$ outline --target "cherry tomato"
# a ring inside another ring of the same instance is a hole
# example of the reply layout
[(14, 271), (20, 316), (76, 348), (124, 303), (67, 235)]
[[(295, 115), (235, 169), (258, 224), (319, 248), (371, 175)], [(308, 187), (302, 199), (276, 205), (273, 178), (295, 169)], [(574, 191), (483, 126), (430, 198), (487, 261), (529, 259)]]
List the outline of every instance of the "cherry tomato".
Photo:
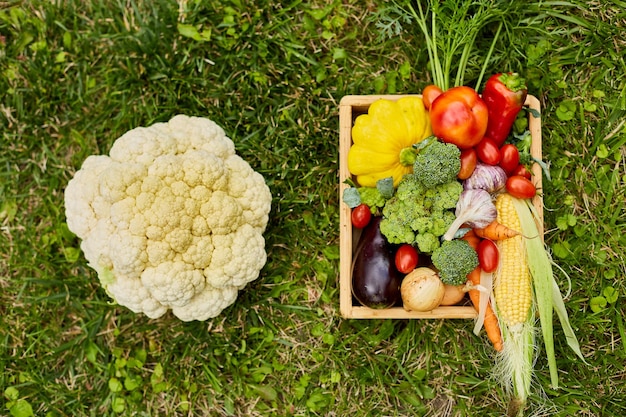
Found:
[(355, 228), (361, 229), (368, 225), (370, 221), (372, 216), (370, 208), (365, 204), (360, 204), (352, 210), (351, 216), (352, 224)]
[(457, 176), (460, 180), (465, 180), (471, 176), (476, 166), (477, 162), (477, 156), (475, 148), (469, 148), (461, 151), (461, 167), (459, 172)]
[(496, 165), (500, 162), (501, 158), (500, 152), (498, 147), (496, 143), (491, 139), (485, 136), (475, 147), (477, 156), (479, 160), (486, 164), (491, 165)]
[(509, 175), (518, 167), (520, 159), (519, 151), (516, 145), (510, 144), (504, 144), (500, 149), (501, 159), (499, 163), (500, 167)]
[(508, 193), (515, 197), (523, 199), (535, 197), (536, 193), (536, 188), (532, 182), (528, 179), (519, 175), (515, 175), (508, 178), (506, 184), (506, 189)]
[(490, 273), (495, 271), (498, 265), (499, 259), (499, 252), (497, 247), (495, 243), (489, 239), (482, 239), (478, 245), (477, 250), (478, 257), (480, 266), (483, 271)]
[(522, 176), (530, 180), (532, 178), (532, 174), (531, 173), (525, 165), (521, 164), (519, 164), (509, 175), (511, 176), (518, 175)]
[(415, 248), (408, 244), (403, 244), (397, 249), (395, 257), (395, 261), (396, 269), (403, 274), (407, 274), (414, 270), (417, 265), (418, 261), (418, 254)]
[(422, 98), (424, 105), (426, 109), (430, 109), (432, 102), (443, 92), (440, 88), (435, 85), (427, 85), (422, 92)]

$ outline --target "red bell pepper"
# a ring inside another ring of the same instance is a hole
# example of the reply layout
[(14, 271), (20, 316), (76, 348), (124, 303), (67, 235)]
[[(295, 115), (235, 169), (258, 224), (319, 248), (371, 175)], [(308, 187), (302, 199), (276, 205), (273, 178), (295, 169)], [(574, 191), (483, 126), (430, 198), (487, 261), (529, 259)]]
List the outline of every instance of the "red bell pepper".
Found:
[(488, 109), (488, 123), (485, 135), (494, 140), (498, 146), (502, 146), (511, 131), (513, 125), (526, 100), (527, 90), (524, 79), (518, 73), (498, 73), (490, 77), (487, 81), (482, 93), (482, 97)]
[(429, 112), (433, 134), (446, 143), (453, 143), (461, 149), (468, 149), (479, 143), (486, 131), (488, 120), (488, 112), (487, 107), (476, 91), (468, 86), (459, 86), (448, 89), (437, 97), (432, 103)]

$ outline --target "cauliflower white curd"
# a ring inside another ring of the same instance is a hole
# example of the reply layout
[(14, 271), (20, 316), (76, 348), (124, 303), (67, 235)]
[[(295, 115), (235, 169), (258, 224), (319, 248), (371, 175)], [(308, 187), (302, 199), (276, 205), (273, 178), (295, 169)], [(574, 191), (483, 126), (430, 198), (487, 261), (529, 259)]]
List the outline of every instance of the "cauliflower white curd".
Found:
[(177, 115), (168, 122), (130, 130), (115, 141), (108, 155), (90, 155), (67, 185), (65, 195), (67, 226), (82, 240), (81, 248), (89, 264), (97, 273), (103, 288), (119, 304), (151, 318), (158, 318), (170, 310), (183, 321), (204, 320), (217, 316), (237, 299), (238, 291), (257, 278), (266, 261), (264, 233), (271, 206), (271, 193), (262, 176), (237, 154), (233, 142), (217, 124), (206, 118)]

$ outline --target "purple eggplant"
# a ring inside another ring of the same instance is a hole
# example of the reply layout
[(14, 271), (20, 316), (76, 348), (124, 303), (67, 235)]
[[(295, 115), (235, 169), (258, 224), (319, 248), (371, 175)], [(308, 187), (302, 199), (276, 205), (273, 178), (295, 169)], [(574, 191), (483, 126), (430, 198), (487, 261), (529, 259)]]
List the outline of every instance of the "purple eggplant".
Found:
[(354, 296), (362, 305), (378, 309), (391, 307), (401, 301), (400, 288), (403, 275), (395, 268), (395, 249), (380, 232), (380, 225), (381, 217), (373, 217), (369, 224), (364, 228), (358, 242), (355, 256), (352, 267), (352, 292)]

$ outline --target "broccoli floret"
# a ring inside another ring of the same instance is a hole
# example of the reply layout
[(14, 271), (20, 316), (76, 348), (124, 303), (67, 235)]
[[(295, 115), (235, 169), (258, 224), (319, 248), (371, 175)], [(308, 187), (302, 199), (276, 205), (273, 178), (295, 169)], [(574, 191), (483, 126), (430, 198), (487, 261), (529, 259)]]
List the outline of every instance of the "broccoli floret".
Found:
[(373, 215), (381, 208), (386, 204), (386, 200), (381, 194), (377, 188), (373, 187), (360, 187), (357, 189), (362, 203), (367, 205), (370, 209)]
[(442, 142), (437, 140), (434, 140), (420, 150), (413, 165), (413, 172), (417, 179), (427, 188), (432, 188), (437, 186), (455, 181), (461, 167), (460, 158), (461, 153), (459, 149), (456, 145)]
[(430, 217), (430, 212), (421, 204), (422, 198), (420, 194), (423, 189), (421, 185), (412, 179), (409, 174), (400, 182), (394, 197), (388, 200), (383, 209), (383, 218), (380, 224), (381, 233), (386, 237), (389, 242), (397, 244), (414, 242), (416, 231), (420, 229), (419, 224)]
[(453, 184), (443, 184), (427, 190), (422, 184), (412, 173), (402, 178), (393, 197), (387, 201), (383, 209), (383, 219), (380, 225), (380, 230), (390, 243), (398, 244), (403, 243), (416, 244), (420, 252), (429, 254), (440, 245), (439, 237), (444, 234), (455, 219), (453, 209), (463, 188), (456, 179)]
[(464, 240), (456, 239), (449, 241), (444, 241), (440, 246), (432, 252), (431, 260), (434, 266), (439, 272), (439, 277), (445, 284), (454, 285), (463, 285), (467, 280), (467, 275), (478, 266), (479, 261), (476, 251)]
[(432, 209), (440, 211), (450, 209), (455, 209), (460, 196), (463, 190), (463, 185), (458, 181), (454, 180), (450, 182), (442, 184), (434, 188), (428, 189), (425, 192), (423, 198), (429, 202), (425, 204), (432, 204)]
[(383, 217), (380, 223), (380, 231), (387, 239), (389, 243), (396, 244), (415, 242), (415, 233), (408, 224), (397, 218), (392, 220), (388, 218)]
[(431, 228), (431, 233), (437, 236), (443, 236), (452, 224), (456, 218), (453, 212), (449, 211), (442, 211), (441, 217), (434, 219)]
[(422, 253), (431, 253), (440, 246), (440, 240), (435, 234), (431, 233), (423, 233), (421, 234), (417, 234), (414, 241), (418, 246), (418, 247)]
[(415, 176), (416, 175), (408, 174), (403, 176), (403, 177), (398, 185), (395, 195), (395, 197), (402, 199), (407, 199), (422, 198), (426, 191), (423, 185), (419, 182)]

